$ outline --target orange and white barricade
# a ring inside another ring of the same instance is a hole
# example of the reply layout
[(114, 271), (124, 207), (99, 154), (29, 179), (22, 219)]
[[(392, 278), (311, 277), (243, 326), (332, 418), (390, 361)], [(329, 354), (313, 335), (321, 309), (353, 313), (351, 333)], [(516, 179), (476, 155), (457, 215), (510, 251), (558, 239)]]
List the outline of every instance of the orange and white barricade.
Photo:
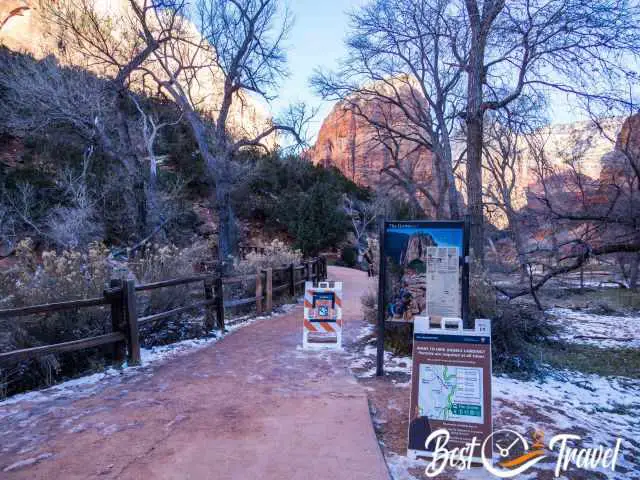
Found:
[(324, 349), (331, 348), (338, 349), (342, 348), (342, 333), (343, 329), (342, 308), (342, 282), (320, 282), (315, 287), (312, 282), (305, 282), (303, 336), (303, 349)]

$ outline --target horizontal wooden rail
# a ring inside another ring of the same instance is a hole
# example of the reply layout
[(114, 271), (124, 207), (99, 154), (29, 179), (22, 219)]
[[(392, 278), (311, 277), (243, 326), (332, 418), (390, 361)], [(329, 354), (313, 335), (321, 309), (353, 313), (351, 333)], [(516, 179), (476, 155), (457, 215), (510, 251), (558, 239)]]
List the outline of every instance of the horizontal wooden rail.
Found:
[(211, 299), (198, 302), (190, 305), (177, 308), (167, 311), (143, 317), (138, 318), (138, 324), (142, 324), (148, 322), (155, 321), (161, 319), (180, 313), (193, 309), (215, 304), (218, 301), (215, 299)]
[(193, 283), (210, 280), (213, 278), (213, 275), (199, 275), (197, 276), (187, 277), (167, 280), (155, 282), (147, 284), (136, 285), (135, 288), (136, 291), (143, 291), (175, 286), (185, 284)]
[(110, 303), (106, 298), (100, 297), (80, 300), (68, 301), (56, 303), (44, 304), (33, 306), (0, 310), (0, 318), (4, 318), (30, 315), (77, 308), (106, 305)]
[(109, 344), (125, 341), (125, 335), (121, 332), (114, 332), (99, 336), (56, 344), (23, 349), (5, 353), (0, 353), (0, 364), (4, 364), (28, 359), (48, 354), (60, 353), (74, 351)]
[(228, 307), (230, 308), (245, 305), (246, 305), (257, 302), (256, 297), (249, 297), (251, 298), (240, 299), (225, 301), (224, 304), (225, 308)]
[(288, 283), (277, 287), (273, 287), (273, 289), (272, 289), (274, 293), (282, 291), (286, 289), (289, 289), (289, 285)]
[(250, 274), (252, 275), (245, 275), (229, 277), (223, 277), (223, 283), (226, 284), (230, 284), (241, 283), (247, 281), (255, 281), (255, 274)]

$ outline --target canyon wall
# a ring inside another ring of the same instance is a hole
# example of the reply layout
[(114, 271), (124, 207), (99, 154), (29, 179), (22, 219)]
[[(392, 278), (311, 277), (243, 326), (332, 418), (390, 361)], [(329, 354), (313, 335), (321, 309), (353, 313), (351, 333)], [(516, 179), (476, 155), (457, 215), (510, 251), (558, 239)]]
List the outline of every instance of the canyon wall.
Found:
[[(61, 64), (73, 64), (90, 70), (100, 76), (113, 76), (114, 72), (96, 62), (91, 62), (79, 55), (72, 56), (64, 47), (65, 34), (45, 19), (45, 15), (38, 0), (0, 0), (0, 44), (12, 50), (30, 54), (37, 58), (54, 55)], [(245, 137), (253, 138), (271, 126), (271, 116), (267, 105), (260, 99), (248, 92), (240, 91), (232, 106), (230, 128), (231, 133), (238, 138)], [(194, 104), (200, 109), (215, 118), (221, 102), (223, 78), (221, 73), (209, 68), (203, 68), (198, 71), (195, 81), (179, 81), (189, 92)], [(115, 42), (121, 42), (116, 51), (135, 52), (135, 48), (130, 48), (125, 39), (130, 35), (129, 29), (131, 12), (127, 0), (95, 0), (93, 4), (98, 14), (113, 24), (112, 35)], [(130, 88), (152, 94), (157, 93), (157, 86), (147, 78), (133, 74)], [(201, 41), (201, 37), (195, 26), (181, 18), (185, 31), (193, 40), (194, 45)], [(185, 57), (201, 58), (205, 53), (194, 51), (183, 52)], [(271, 135), (265, 142), (270, 148), (276, 147), (277, 135)], [(160, 70), (158, 66), (149, 63), (148, 68)]]
[[(390, 177), (388, 170), (392, 160), (390, 152), (380, 141), (375, 130), (364, 117), (376, 120), (381, 114), (382, 108), (378, 102), (367, 99), (359, 99), (358, 107), (362, 110), (362, 115), (354, 114), (351, 106), (342, 102), (337, 103), (322, 123), (315, 145), (306, 154), (315, 165), (337, 168), (348, 178), (360, 185), (380, 190), (385, 194), (403, 196), (401, 186)], [(536, 137), (543, 146), (545, 155), (551, 164), (561, 170), (569, 168), (567, 162), (573, 161), (582, 174), (594, 179), (599, 179), (604, 168), (616, 158), (612, 156), (623, 121), (620, 117), (603, 120), (598, 127), (590, 121), (551, 125), (536, 132)], [(428, 185), (435, 196), (436, 184), (434, 180), (433, 155), (429, 149), (406, 141), (402, 148), (402, 157), (406, 159), (404, 166), (417, 182)], [(516, 183), (514, 203), (517, 207), (523, 207), (527, 201), (526, 191), (536, 183), (535, 169), (536, 165), (535, 157), (523, 141), (519, 153), (519, 159), (516, 166)], [(463, 139), (454, 144), (454, 159), (464, 150)], [(505, 226), (505, 220), (499, 213), (490, 220), (498, 226)], [(489, 174), (484, 172), (484, 181), (488, 185), (492, 180)], [(464, 199), (466, 194), (463, 184), (459, 184), (458, 188)], [(460, 165), (459, 173), (464, 179), (464, 165)], [(640, 132), (640, 117), (638, 117), (636, 130)], [(635, 145), (640, 151), (640, 139)], [(635, 138), (639, 139), (640, 135), (636, 133)], [(631, 131), (631, 123), (627, 129)]]
[[(334, 167), (338, 169), (349, 179), (362, 186), (372, 188), (397, 197), (406, 197), (407, 193), (403, 186), (403, 177), (409, 176), (433, 192), (437, 192), (437, 184), (434, 178), (433, 154), (429, 149), (405, 138), (399, 138), (405, 135), (411, 138), (418, 135), (428, 138), (425, 132), (416, 132), (414, 127), (407, 122), (405, 115), (400, 109), (377, 97), (373, 94), (352, 97), (344, 102), (338, 102), (324, 120), (319, 131), (316, 143), (306, 154), (311, 163), (327, 168)], [(371, 124), (384, 124), (391, 125), (394, 131), (401, 132), (396, 138), (381, 138), (380, 132)], [(406, 83), (396, 87), (401, 95), (415, 99), (418, 95), (411, 95)], [(416, 196), (420, 199), (423, 207), (429, 210), (429, 206), (419, 192)], [(408, 108), (427, 108), (426, 101)]]

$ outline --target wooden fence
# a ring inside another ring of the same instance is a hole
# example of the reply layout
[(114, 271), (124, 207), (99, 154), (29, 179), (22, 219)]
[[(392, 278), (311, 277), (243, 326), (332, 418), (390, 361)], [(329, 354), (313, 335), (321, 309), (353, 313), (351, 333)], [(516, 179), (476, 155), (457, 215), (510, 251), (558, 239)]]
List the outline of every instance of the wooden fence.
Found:
[[(284, 292), (291, 296), (301, 293), (300, 285), (307, 281), (317, 281), (326, 279), (327, 273), (326, 258), (317, 258), (298, 265), (293, 264), (275, 269), (265, 269), (253, 275), (230, 277), (223, 277), (207, 274), (137, 285), (133, 280), (113, 279), (100, 297), (25, 307), (0, 310), (0, 318), (9, 318), (99, 306), (110, 306), (112, 333), (60, 343), (0, 353), (0, 366), (49, 354), (63, 353), (112, 344), (115, 362), (122, 362), (127, 358), (129, 365), (134, 365), (140, 362), (139, 326), (190, 310), (205, 308), (205, 329), (210, 332), (217, 325), (218, 329), (225, 331), (225, 310), (255, 303), (257, 314), (268, 313), (272, 311), (274, 295), (280, 295)], [(137, 311), (136, 292), (149, 291), (194, 283), (203, 283), (203, 300), (171, 310), (140, 317)], [(247, 298), (224, 300), (224, 286), (255, 280), (256, 284), (256, 295)], [(285, 273), (286, 282), (278, 286), (273, 285), (274, 272)]]

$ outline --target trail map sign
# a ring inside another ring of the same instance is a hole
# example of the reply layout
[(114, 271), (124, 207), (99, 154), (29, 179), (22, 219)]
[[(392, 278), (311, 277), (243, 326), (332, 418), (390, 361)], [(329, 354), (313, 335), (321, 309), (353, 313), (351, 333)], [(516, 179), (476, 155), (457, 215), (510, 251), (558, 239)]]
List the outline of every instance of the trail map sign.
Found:
[[(430, 320), (426, 317), (419, 317), (414, 323), (412, 384), (410, 408), (408, 454), (413, 458), (420, 456), (431, 457), (434, 444), (424, 445), (430, 434), (438, 429), (446, 429), (450, 436), (447, 446), (448, 450), (467, 446), (475, 437), (478, 443), (471, 455), (474, 462), (481, 462), (480, 444), (492, 434), (491, 391), (491, 340), (490, 321), (478, 319), (474, 330), (463, 330), (461, 318), (442, 318), (440, 328), (430, 328)], [(485, 458), (492, 458), (492, 444), (488, 441), (484, 454)]]
[(469, 271), (468, 257), (469, 220), (461, 221), (383, 221), (380, 226), (380, 259), (378, 297), (377, 376), (383, 375), (384, 336), (386, 328), (412, 325), (416, 317), (428, 316), (437, 321), (440, 317), (460, 317), (468, 323)]
[(303, 333), (303, 349), (341, 348), (343, 323), (342, 316), (342, 282), (319, 282), (318, 286), (314, 286), (312, 282), (305, 282)]

